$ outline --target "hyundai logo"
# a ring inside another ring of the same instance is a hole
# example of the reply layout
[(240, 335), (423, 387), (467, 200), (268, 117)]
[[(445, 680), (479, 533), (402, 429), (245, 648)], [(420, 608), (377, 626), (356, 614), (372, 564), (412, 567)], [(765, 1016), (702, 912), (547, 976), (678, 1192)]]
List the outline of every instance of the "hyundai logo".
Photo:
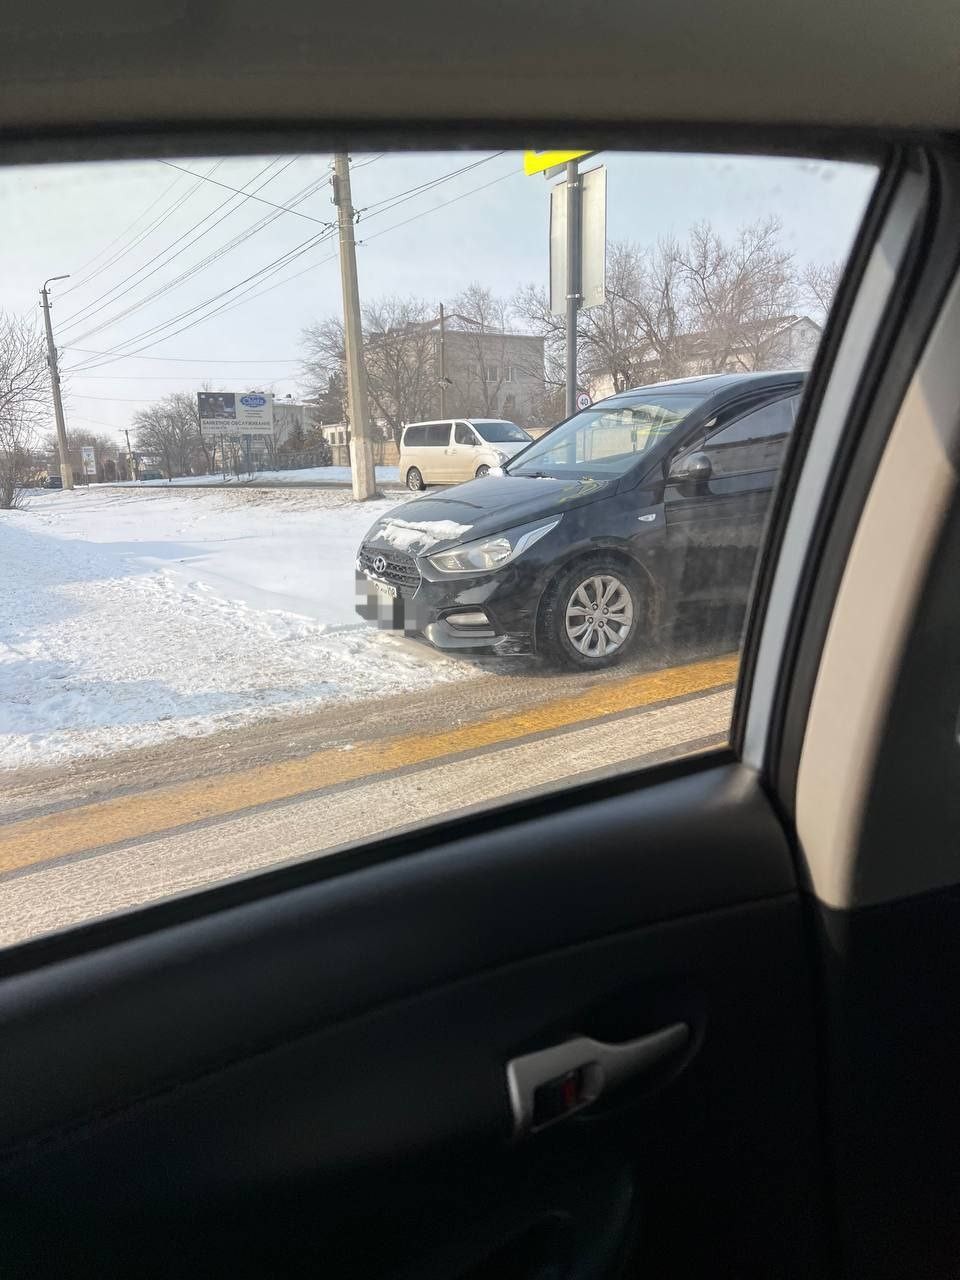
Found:
[(387, 563), (385, 559), (382, 555), (378, 555), (373, 562), (373, 569), (378, 574), (383, 574), (387, 567)]
[(255, 394), (245, 395), (241, 397), (241, 404), (249, 408), (262, 408), (266, 403), (266, 396)]

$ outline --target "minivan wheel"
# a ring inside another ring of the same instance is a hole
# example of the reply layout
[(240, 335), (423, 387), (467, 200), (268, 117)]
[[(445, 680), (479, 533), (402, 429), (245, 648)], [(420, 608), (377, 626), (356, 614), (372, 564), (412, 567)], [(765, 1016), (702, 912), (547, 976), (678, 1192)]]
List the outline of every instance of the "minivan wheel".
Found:
[(425, 487), (423, 477), (419, 469), (412, 467), (408, 470), (406, 477), (406, 486), (412, 491), (422, 491)]
[(580, 669), (599, 669), (613, 665), (627, 656), (634, 644), (642, 621), (643, 607), (637, 575), (619, 562), (599, 559), (582, 562), (561, 575), (550, 592), (541, 614), (540, 645), (548, 659)]
[(482, 478), (488, 475), (490, 471), (490, 467), (485, 464), (481, 464), (477, 469), (475, 473), (475, 478)]

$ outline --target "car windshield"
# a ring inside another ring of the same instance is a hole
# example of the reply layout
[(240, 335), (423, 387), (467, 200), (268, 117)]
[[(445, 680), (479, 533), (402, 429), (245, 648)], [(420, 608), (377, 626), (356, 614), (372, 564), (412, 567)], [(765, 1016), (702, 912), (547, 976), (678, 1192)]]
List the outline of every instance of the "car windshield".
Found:
[(489, 443), (527, 443), (532, 439), (525, 431), (514, 423), (507, 421), (475, 421), (471, 424), (483, 440)]
[(579, 473), (609, 479), (623, 475), (648, 451), (674, 429), (687, 415), (707, 398), (707, 393), (661, 393), (638, 394), (635, 400), (591, 407), (574, 416), (525, 451), (518, 461), (507, 468), (510, 474), (519, 475)]

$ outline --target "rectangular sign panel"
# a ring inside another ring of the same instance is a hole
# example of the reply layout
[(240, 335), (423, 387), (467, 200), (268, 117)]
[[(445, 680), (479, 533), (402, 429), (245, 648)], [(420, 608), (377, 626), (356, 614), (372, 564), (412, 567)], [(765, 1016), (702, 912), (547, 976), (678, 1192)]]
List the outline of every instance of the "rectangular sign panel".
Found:
[[(603, 305), (605, 298), (606, 214), (606, 168), (602, 165), (581, 174), (580, 282), (581, 308), (588, 308)], [(567, 287), (566, 262), (566, 203), (567, 185), (564, 180), (551, 188), (549, 274), (550, 309), (553, 314), (565, 315)]]
[(198, 408), (201, 433), (205, 435), (240, 437), (247, 435), (273, 436), (273, 394), (257, 392), (240, 393), (230, 392), (198, 392)]
[(97, 473), (95, 446), (81, 446), (82, 469), (85, 476), (91, 476), (95, 477)]
[(582, 213), (581, 218), (581, 307), (588, 308), (604, 305), (605, 299), (606, 223), (606, 168), (602, 165), (583, 173), (581, 180)]

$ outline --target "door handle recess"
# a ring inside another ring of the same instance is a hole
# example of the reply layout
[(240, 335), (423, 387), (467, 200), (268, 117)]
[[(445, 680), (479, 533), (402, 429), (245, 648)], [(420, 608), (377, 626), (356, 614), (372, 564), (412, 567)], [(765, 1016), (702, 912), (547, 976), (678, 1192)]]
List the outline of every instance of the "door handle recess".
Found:
[(691, 1031), (686, 1023), (676, 1023), (632, 1041), (619, 1044), (602, 1043), (586, 1037), (577, 1037), (552, 1047), (515, 1058), (508, 1062), (506, 1070), (515, 1137), (539, 1131), (591, 1105), (605, 1090), (614, 1088), (631, 1078), (657, 1066), (688, 1043)]

